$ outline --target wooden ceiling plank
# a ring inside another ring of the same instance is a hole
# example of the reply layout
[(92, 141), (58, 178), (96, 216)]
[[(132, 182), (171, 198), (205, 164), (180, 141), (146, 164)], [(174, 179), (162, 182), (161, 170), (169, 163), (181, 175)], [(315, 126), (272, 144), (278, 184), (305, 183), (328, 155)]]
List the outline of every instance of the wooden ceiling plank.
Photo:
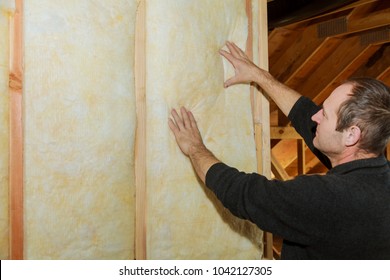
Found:
[[(278, 52), (272, 51), (275, 36), (271, 36), (270, 41), (270, 46), (271, 52), (276, 54), (270, 57), (270, 71), (276, 78), (292, 87), (302, 81), (302, 77), (313, 70), (323, 58), (327, 56), (337, 44), (339, 42), (333, 37), (335, 36), (340, 40), (344, 40), (343, 36), (354, 33), (385, 26), (390, 24), (390, 13), (389, 8), (382, 9), (376, 12), (374, 8), (378, 6), (378, 1), (361, 1), (348, 17), (348, 26), (345, 32), (336, 34), (326, 39), (319, 39), (316, 33), (318, 28), (318, 23), (306, 27), (302, 33), (296, 35), (296, 40), (293, 45), (291, 40), (284, 40), (282, 43), (279, 39)], [(293, 32), (288, 28), (283, 28), (284, 32)], [(372, 11), (372, 16), (366, 16)]]
[(328, 85), (323, 88), (315, 97), (313, 101), (319, 104), (323, 102), (329, 94), (345, 80), (349, 78), (355, 70), (365, 63), (366, 63), (369, 58), (380, 48), (380, 45), (369, 45), (357, 56), (349, 63), (343, 67)]
[(335, 10), (328, 13), (323, 14), (307, 19), (288, 25), (288, 28), (292, 29), (301, 28), (301, 27), (309, 24), (312, 22), (317, 21), (315, 22), (327, 20), (330, 16), (334, 15), (337, 16), (338, 14), (347, 12), (348, 14), (348, 10), (352, 11), (354, 9), (363, 5), (363, 6), (372, 3), (374, 4), (384, 0), (360, 0), (347, 5)]
[(319, 67), (308, 76), (306, 76), (305, 82), (301, 83), (296, 90), (305, 96), (312, 98), (319, 92), (328, 85), (333, 78), (333, 73), (337, 73), (341, 71), (348, 63), (360, 53), (361, 49), (359, 41), (359, 38), (355, 37), (345, 39), (340, 45)]
[(310, 54), (321, 44), (324, 39), (319, 39), (317, 36), (317, 29), (314, 25), (306, 28), (301, 33), (296, 36), (296, 40), (292, 43), (290, 42), (283, 47), (284, 51), (276, 58), (271, 62), (270, 60), (270, 71), (272, 75), (282, 82), (283, 82), (289, 77), (291, 72), (294, 72), (297, 67), (304, 61), (305, 61)]
[(293, 88), (297, 88), (299, 84), (304, 83), (308, 75), (314, 71), (324, 60), (327, 57), (339, 46), (342, 41), (342, 38), (329, 37), (324, 40), (306, 59), (306, 60), (301, 62), (301, 64), (295, 70), (285, 82), (286, 85)]
[(376, 77), (377, 79), (382, 81), (388, 85), (390, 85), (390, 66), (388, 67), (381, 73)]
[(374, 2), (369, 2), (359, 6), (355, 7), (351, 12), (348, 17), (348, 20), (352, 21), (358, 19), (365, 17), (375, 10), (376, 6), (377, 8), (378, 2), (376, 1), (372, 1)]
[(351, 64), (356, 58), (360, 56), (361, 52), (366, 48), (360, 44), (360, 38), (356, 36), (344, 39), (340, 45), (311, 75), (306, 78), (305, 82), (298, 86), (297, 91), (306, 96), (312, 99), (332, 82), (338, 74), (344, 71), (344, 68)]
[(357, 32), (361, 32), (366, 30), (378, 28), (388, 26), (390, 25), (390, 7), (385, 9), (378, 11), (370, 13), (369, 16), (363, 16), (362, 18), (356, 19), (349, 19), (348, 22), (348, 32), (350, 33)]
[(295, 40), (296, 40), (296, 37), (300, 34), (301, 30), (293, 30), (286, 28), (276, 28), (269, 34), (268, 38), (269, 60), (270, 65), (273, 65), (278, 59), (286, 50), (286, 46), (293, 45)]
[(368, 61), (368, 62), (359, 68), (357, 68), (355, 72), (351, 76), (358, 77), (377, 77), (390, 66), (390, 44), (385, 44), (381, 46), (381, 47)]

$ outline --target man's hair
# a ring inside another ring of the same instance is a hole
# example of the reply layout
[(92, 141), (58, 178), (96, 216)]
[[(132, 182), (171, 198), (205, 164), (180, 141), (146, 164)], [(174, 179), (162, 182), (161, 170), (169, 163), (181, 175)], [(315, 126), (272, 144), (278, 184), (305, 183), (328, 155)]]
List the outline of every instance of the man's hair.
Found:
[(349, 98), (341, 104), (338, 113), (338, 119), (336, 127), (336, 131), (342, 131), (354, 125), (359, 127), (361, 131), (361, 138), (358, 144), (359, 148), (369, 153), (373, 153), (379, 155), (383, 153), (390, 138), (390, 88), (382, 82), (372, 78), (352, 78), (344, 82), (353, 86), (352, 91)]

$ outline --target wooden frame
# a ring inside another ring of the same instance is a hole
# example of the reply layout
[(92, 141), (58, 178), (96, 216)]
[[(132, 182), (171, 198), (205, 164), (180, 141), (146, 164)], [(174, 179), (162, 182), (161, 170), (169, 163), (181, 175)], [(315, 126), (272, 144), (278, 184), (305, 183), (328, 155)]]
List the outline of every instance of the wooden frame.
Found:
[[(251, 90), (252, 110), (253, 116), (256, 150), (256, 154), (258, 169), (258, 173), (270, 178), (271, 174), (270, 134), (270, 116), (269, 101), (266, 95), (259, 90), (260, 89), (252, 85)], [(267, 13), (267, 0), (246, 0), (249, 23), (249, 35), (247, 47), (247, 52), (255, 64), (268, 71), (268, 45), (263, 42), (268, 42)], [(272, 234), (268, 232), (264, 232), (264, 258), (269, 259), (273, 259), (273, 241)]]
[(9, 81), (10, 103), (10, 168), (9, 177), (10, 187), (9, 191), (10, 197), (10, 259), (23, 259), (24, 240), (23, 207), (23, 131), (22, 108), (23, 76), (23, 11), (23, 0), (16, 0), (15, 12), (10, 25), (10, 72)]

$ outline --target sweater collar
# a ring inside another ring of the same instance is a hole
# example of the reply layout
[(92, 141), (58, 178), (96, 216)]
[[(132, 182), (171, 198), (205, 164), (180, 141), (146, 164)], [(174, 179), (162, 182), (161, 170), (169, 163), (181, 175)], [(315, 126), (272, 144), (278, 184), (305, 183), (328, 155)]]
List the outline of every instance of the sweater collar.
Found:
[(343, 174), (355, 171), (356, 170), (364, 168), (385, 168), (389, 169), (390, 167), (390, 162), (386, 159), (384, 155), (374, 158), (356, 160), (342, 164), (339, 165), (333, 168), (328, 171), (328, 174)]

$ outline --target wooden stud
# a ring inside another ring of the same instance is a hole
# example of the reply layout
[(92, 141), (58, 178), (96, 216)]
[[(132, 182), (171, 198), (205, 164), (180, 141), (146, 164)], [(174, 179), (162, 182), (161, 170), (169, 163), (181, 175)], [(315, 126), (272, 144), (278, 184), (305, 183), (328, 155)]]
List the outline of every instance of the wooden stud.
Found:
[(137, 122), (135, 146), (135, 172), (136, 194), (136, 206), (135, 229), (135, 258), (139, 260), (145, 260), (147, 257), (146, 238), (147, 234), (146, 217), (147, 217), (146, 210), (147, 191), (146, 178), (146, 56), (145, 52), (146, 44), (146, 0), (139, 0), (138, 5), (136, 22), (135, 47), (135, 71), (136, 109)]
[(10, 187), (9, 191), (10, 201), (10, 259), (23, 259), (24, 243), (23, 204), (23, 140), (22, 103), (23, 81), (23, 16), (23, 0), (16, 0), (15, 13), (10, 25), (10, 50), (10, 72), (9, 81), (10, 103), (10, 164), (9, 181)]
[[(256, 88), (255, 92), (253, 109), (254, 121), (255, 124), (254, 129), (256, 145), (256, 150), (258, 162), (258, 173), (270, 178), (271, 176), (271, 166), (270, 143), (270, 130), (269, 126), (270, 120), (270, 106), (267, 96)], [(253, 40), (253, 62), (263, 69), (268, 70), (268, 43), (268, 36), (267, 13), (267, 0), (255, 0), (251, 2), (256, 8), (251, 10), (257, 11), (258, 15), (252, 15), (253, 34), (257, 34), (257, 40)], [(268, 232), (264, 232), (264, 258), (269, 259), (273, 259), (273, 241), (272, 234)]]
[[(261, 127), (261, 131), (259, 131), (262, 141), (261, 158), (261, 169), (258, 171), (262, 174), (269, 177), (271, 173), (270, 160), (270, 145), (269, 106), (269, 102), (267, 97), (265, 93), (257, 92), (255, 102), (255, 108), (254, 106), (255, 114), (255, 123), (257, 128)], [(258, 7), (259, 15), (257, 25), (258, 38), (257, 42), (253, 42), (256, 46), (255, 50), (258, 55), (257, 59), (256, 64), (263, 69), (268, 70), (268, 49), (267, 44), (263, 44), (267, 41), (268, 37), (267, 20), (267, 0), (258, 0), (259, 9)]]
[[(246, 8), (248, 19), (248, 24), (249, 28), (248, 33), (248, 38), (246, 48), (246, 54), (259, 66), (265, 69), (268, 69), (268, 45), (263, 43), (268, 41), (267, 18), (267, 11), (266, 0), (246, 0)], [(265, 96), (259, 92), (258, 88), (254, 86), (251, 86), (251, 103), (254, 126), (255, 142), (256, 146), (257, 172), (270, 178), (271, 174), (270, 153), (269, 122), (269, 103)], [(272, 245), (272, 234), (264, 231), (264, 250), (263, 252), (264, 258), (273, 258)], [(253, 14), (255, 10), (257, 13)]]

